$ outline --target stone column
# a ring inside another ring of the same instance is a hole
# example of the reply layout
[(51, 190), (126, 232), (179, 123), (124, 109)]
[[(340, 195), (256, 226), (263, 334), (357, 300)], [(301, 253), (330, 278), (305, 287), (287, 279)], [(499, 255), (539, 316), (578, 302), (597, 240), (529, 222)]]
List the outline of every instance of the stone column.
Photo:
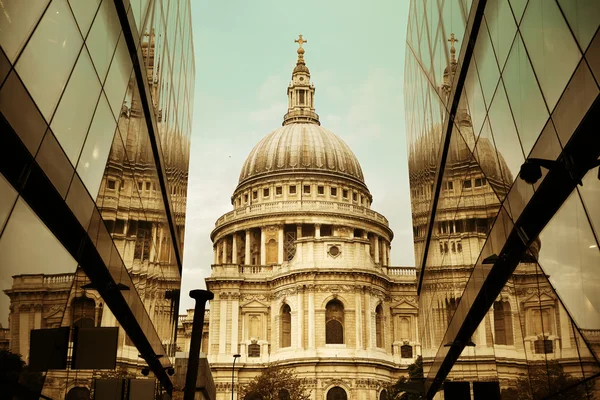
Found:
[(314, 288), (309, 286), (308, 291), (308, 349), (315, 349), (315, 309)]
[(227, 254), (228, 250), (227, 245), (227, 238), (226, 236), (222, 238), (222, 246), (223, 250), (222, 257), (222, 264), (227, 264)]
[(356, 326), (356, 349), (363, 349), (362, 332), (362, 318), (361, 295), (361, 288), (357, 286), (355, 294), (355, 314), (356, 322), (355, 320)]
[(238, 354), (238, 342), (239, 320), (239, 293), (234, 293), (232, 296), (232, 305), (231, 328), (231, 354)]
[(218, 264), (218, 243), (215, 243), (213, 247), (213, 251), (214, 255), (213, 264)]
[(297, 322), (298, 333), (298, 342), (297, 349), (304, 349), (303, 335), (304, 331), (303, 326), (304, 328), (304, 323), (303, 316), (304, 318), (303, 307), (303, 289), (299, 288), (297, 295), (297, 317), (298, 323)]
[(378, 264), (380, 263), (380, 245), (379, 236), (377, 235), (375, 235), (374, 248), (374, 255), (375, 263)]
[(261, 231), (260, 252), (260, 265), (266, 265), (266, 236), (265, 227), (261, 227)]
[(284, 260), (284, 227), (282, 224), (279, 228), (278, 235), (278, 264), (282, 264)]
[(296, 227), (296, 239), (298, 239), (302, 237), (302, 224), (297, 224)]
[(238, 258), (237, 239), (237, 234), (235, 231), (232, 235), (232, 264), (238, 264)]
[(251, 253), (250, 255), (251, 250), (250, 243), (251, 239), (250, 230), (248, 229), (244, 232), (246, 233), (245, 246), (245, 265), (250, 265), (251, 263)]
[(313, 225), (315, 226), (315, 238), (320, 238), (321, 236), (320, 232), (320, 228), (321, 224), (317, 224)]
[(365, 290), (365, 321), (366, 343), (366, 348), (370, 350), (373, 346), (372, 334), (371, 307), (371, 300), (369, 291)]
[(227, 318), (227, 302), (228, 296), (226, 293), (222, 293), (219, 295), (220, 311), (220, 316), (219, 339), (219, 355), (226, 353), (226, 340)]

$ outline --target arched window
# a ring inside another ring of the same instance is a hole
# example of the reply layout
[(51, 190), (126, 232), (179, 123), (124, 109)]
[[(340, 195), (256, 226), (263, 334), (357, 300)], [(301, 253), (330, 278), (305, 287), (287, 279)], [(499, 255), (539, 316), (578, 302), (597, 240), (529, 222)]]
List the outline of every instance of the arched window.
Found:
[(326, 344), (344, 344), (344, 308), (342, 303), (337, 300), (331, 300), (326, 307)]
[(291, 310), (288, 304), (284, 304), (282, 307), (280, 317), (280, 335), (281, 333), (280, 342), (282, 348), (291, 346)]
[(376, 306), (376, 345), (379, 349), (384, 347), (383, 328), (383, 311), (381, 305)]
[(340, 387), (335, 387), (331, 388), (327, 393), (327, 400), (347, 400), (347, 395), (345, 390)]
[(385, 389), (381, 391), (379, 395), (379, 400), (388, 400), (388, 396), (387, 389), (386, 391)]
[(513, 345), (514, 343), (513, 337), (512, 314), (509, 302), (498, 301), (494, 303), (494, 322), (495, 344), (500, 345)]
[(95, 326), (95, 301), (92, 299), (83, 296), (73, 299), (72, 304), (72, 322), (73, 326), (86, 328)]
[(90, 398), (90, 390), (84, 387), (75, 387), (71, 389), (70, 389), (68, 393), (65, 398), (67, 400), (89, 400)]

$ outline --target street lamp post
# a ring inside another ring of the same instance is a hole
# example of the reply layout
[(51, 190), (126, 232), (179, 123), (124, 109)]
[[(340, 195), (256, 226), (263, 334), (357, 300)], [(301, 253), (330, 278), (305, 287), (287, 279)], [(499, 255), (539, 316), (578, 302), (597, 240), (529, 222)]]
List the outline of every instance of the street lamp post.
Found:
[(234, 400), (234, 381), (235, 363), (238, 358), (242, 356), (239, 354), (234, 354), (233, 356), (234, 358), (232, 366), (232, 400)]
[(190, 293), (190, 297), (196, 300), (192, 325), (192, 330), (190, 342), (190, 349), (188, 359), (188, 366), (184, 391), (184, 400), (192, 400), (195, 398), (199, 361), (199, 355), (201, 346), (202, 332), (203, 327), (206, 302), (213, 299), (215, 295), (211, 292), (206, 290), (192, 290)]

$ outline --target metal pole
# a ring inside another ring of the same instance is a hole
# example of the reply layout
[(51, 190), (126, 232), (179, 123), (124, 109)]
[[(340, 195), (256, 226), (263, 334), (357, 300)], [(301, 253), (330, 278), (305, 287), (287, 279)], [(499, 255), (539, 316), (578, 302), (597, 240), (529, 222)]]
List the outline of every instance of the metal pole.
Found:
[(204, 315), (207, 301), (214, 299), (214, 295), (212, 292), (205, 290), (192, 290), (189, 295), (196, 301), (195, 305), (190, 344), (190, 349), (188, 359), (188, 366), (184, 391), (184, 400), (194, 400), (196, 389), (199, 361), (199, 356), (201, 345), (202, 333), (204, 321)]
[(235, 363), (237, 359), (238, 358), (242, 356), (239, 354), (234, 354), (233, 356), (234, 358), (232, 366), (232, 400), (234, 400), (234, 379)]

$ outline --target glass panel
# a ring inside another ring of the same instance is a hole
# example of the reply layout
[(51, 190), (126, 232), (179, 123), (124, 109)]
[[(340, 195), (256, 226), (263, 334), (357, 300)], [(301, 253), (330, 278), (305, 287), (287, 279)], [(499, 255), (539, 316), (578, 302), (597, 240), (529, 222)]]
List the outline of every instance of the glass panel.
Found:
[(60, 194), (64, 198), (70, 185), (74, 170), (72, 165), (64, 153), (55, 137), (50, 130), (48, 130), (41, 145), (35, 159)]
[(100, 95), (101, 87), (86, 49), (84, 48), (81, 53), (61, 100), (51, 124), (51, 127), (64, 150), (73, 165), (77, 163), (94, 111)]
[[(476, 63), (472, 62), (467, 72), (467, 76), (465, 81), (464, 92), (461, 102), (467, 102), (467, 109), (471, 119), (474, 138), (475, 140), (479, 136), (486, 113), (487, 108), (484, 100), (477, 70), (477, 66)], [(465, 139), (467, 142), (469, 145), (469, 140)]]
[(74, 65), (82, 45), (82, 39), (66, 0), (54, 0), (49, 7), (23, 52), (16, 65), (16, 69), (32, 97), (46, 120), (50, 120)]
[(6, 57), (3, 51), (0, 48), (0, 88), (4, 82), (5, 79), (10, 71), (12, 67), (12, 66)]
[(18, 194), (11, 184), (6, 180), (2, 174), (0, 174), (0, 238), (2, 233), (5, 223), (13, 207)]
[(114, 5), (114, 1), (103, 1), (94, 20), (92, 27), (86, 40), (86, 44), (101, 82), (103, 83), (107, 74), (108, 69), (116, 47), (117, 41), (121, 31), (121, 25)]
[(85, 38), (89, 30), (91, 24), (93, 20), (101, 0), (68, 0), (82, 35)]
[(597, 0), (557, 0), (581, 48), (585, 50), (590, 42), (600, 23), (600, 5)]
[(549, 110), (553, 110), (556, 103), (579, 61), (581, 54), (556, 3), (552, 1), (538, 0), (530, 0), (521, 25), (521, 33), (548, 106)]
[(593, 73), (597, 81), (600, 81), (600, 30), (596, 35), (592, 43), (589, 47), (586, 53), (586, 58)]
[(507, 100), (503, 84), (499, 86), (489, 111), (489, 118), (491, 130), (498, 154), (499, 159), (504, 159), (513, 180), (517, 177), (521, 166), (524, 161), (523, 152), (517, 134), (513, 120), (512, 114)]
[(0, 13), (0, 45), (11, 62), (14, 62), (18, 54), (29, 37), (38, 21), (39, 21), (50, 0), (31, 0), (25, 2), (21, 0), (4, 0), (2, 3), (2, 13)]
[(492, 0), (487, 2), (484, 13), (492, 43), (500, 69), (502, 70), (512, 44), (517, 29), (510, 6), (506, 0)]
[(479, 165), (486, 177), (487, 182), (494, 191), (500, 200), (502, 201), (508, 192), (512, 182), (512, 174), (509, 170), (503, 157), (497, 154), (488, 119), (486, 118), (474, 152), (474, 155)]
[(509, 2), (513, 11), (514, 16), (517, 22), (518, 23), (522, 22), (521, 21), (522, 16), (528, 0), (509, 0)]
[(548, 112), (536, 80), (520, 35), (517, 35), (505, 68), (503, 72), (503, 79), (511, 108), (515, 121), (523, 149), (526, 155), (529, 153), (548, 117)]
[(489, 35), (486, 22), (484, 20), (481, 25), (476, 42), (474, 52), (474, 57), (478, 70), (484, 98), (489, 105), (497, 86), (500, 75), (500, 73)]
[(0, 110), (6, 119), (25, 145), (31, 154), (35, 154), (40, 144), (47, 127), (46, 123), (28, 94), (14, 69), (5, 82), (0, 93)]
[[(0, 240), (0, 261), (2, 276), (0, 280), (0, 290), (11, 289), (11, 276), (21, 274), (46, 274), (70, 272), (75, 271), (77, 263), (52, 233), (29, 207), (23, 199), (19, 198), (7, 223), (3, 234)], [(0, 300), (0, 322), (4, 326), (8, 326), (9, 296), (1, 295)]]
[(86, 138), (84, 147), (77, 165), (77, 172), (86, 186), (93, 198), (97, 195), (100, 183), (106, 164), (106, 162), (114, 136), (116, 124), (105, 96), (101, 95), (89, 132)]
[(598, 178), (598, 167), (591, 170), (586, 174), (583, 180), (583, 186), (579, 186), (578, 189), (581, 195), (582, 199), (584, 205), (597, 239), (600, 239), (600, 201), (597, 200), (600, 199), (600, 181)]
[(600, 297), (596, 294), (600, 285), (600, 251), (596, 240), (592, 232), (588, 218), (581, 203), (578, 191), (574, 191), (548, 224), (540, 235), (541, 248), (538, 260), (545, 273), (550, 275), (550, 280), (568, 310), (579, 327), (583, 329), (600, 329)]
[(577, 127), (598, 95), (599, 91), (598, 87), (586, 63), (582, 61), (576, 71), (567, 88), (564, 92), (552, 115), (553, 120), (560, 140), (564, 147)]
[(124, 35), (121, 35), (117, 47), (104, 87), (105, 92), (114, 116), (117, 120), (120, 114), (126, 87), (129, 80), (132, 69), (132, 64)]

